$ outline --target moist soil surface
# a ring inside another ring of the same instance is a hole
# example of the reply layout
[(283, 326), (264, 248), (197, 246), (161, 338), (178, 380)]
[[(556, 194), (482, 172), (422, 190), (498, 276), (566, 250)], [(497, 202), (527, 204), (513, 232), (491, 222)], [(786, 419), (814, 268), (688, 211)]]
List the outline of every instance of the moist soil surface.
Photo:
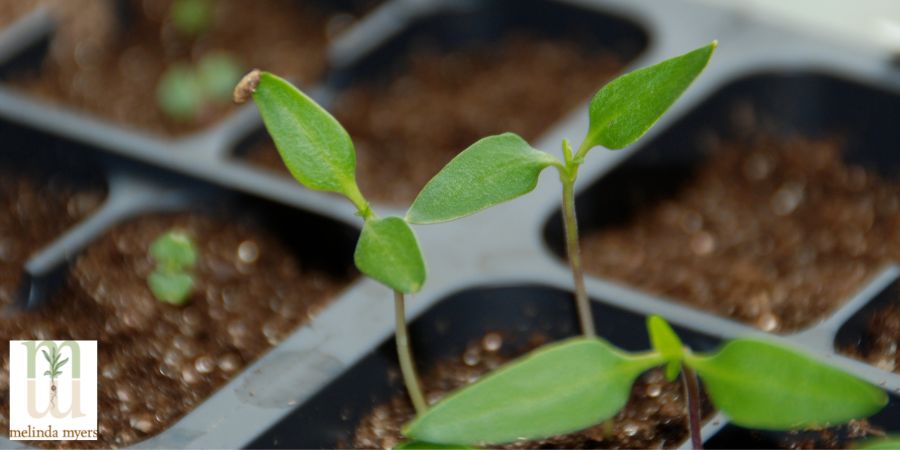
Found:
[[(331, 274), (310, 268), (296, 258), (279, 239), (261, 230), (257, 224), (242, 218), (227, 220), (199, 214), (148, 215), (114, 228), (93, 245), (74, 263), (65, 291), (46, 306), (35, 311), (2, 318), (0, 325), (3, 339), (75, 339), (98, 340), (99, 359), (98, 376), (99, 440), (53, 443), (69, 447), (121, 447), (158, 434), (213, 393), (240, 370), (283, 339), (300, 324), (306, 322), (350, 281), (353, 276)], [(194, 271), (196, 290), (186, 307), (179, 307), (156, 301), (145, 282), (154, 265), (146, 250), (159, 235), (175, 227), (193, 236), (200, 256)], [(0, 377), (1, 432), (8, 433), (8, 347), (3, 347)]]
[(378, 1), (358, 0), (355, 8), (341, 9), (327, 1), (255, 0), (215, 0), (214, 24), (202, 37), (185, 36), (174, 27), (167, 16), (172, 0), (133, 0), (101, 2), (94, 0), (58, 0), (52, 4), (62, 23), (51, 40), (49, 50), (38, 68), (19, 70), (6, 77), (16, 87), (54, 102), (64, 103), (117, 122), (163, 134), (176, 135), (198, 130), (213, 124), (236, 107), (230, 102), (208, 107), (194, 120), (184, 122), (171, 119), (157, 107), (156, 86), (163, 73), (174, 63), (194, 63), (210, 52), (228, 51), (248, 70), (255, 67), (271, 71), (304, 84), (317, 80), (325, 69), (328, 40)]
[[(99, 207), (105, 196), (105, 188), (103, 182), (83, 172), (91, 170), (69, 162), (74, 158), (60, 153), (31, 153), (32, 159), (15, 158), (15, 151), (8, 151), (0, 157), (0, 311), (15, 302), (15, 297), (22, 281), (24, 266), (32, 255)], [(66, 173), (52, 169), (57, 163), (67, 168)], [(41, 165), (52, 161), (54, 164)], [(87, 175), (79, 178), (77, 174)]]
[(856, 358), (864, 360), (871, 364), (884, 370), (900, 373), (900, 353), (897, 348), (900, 344), (900, 304), (895, 303), (876, 311), (869, 317), (866, 329), (858, 345), (843, 347), (841, 351)]
[[(623, 67), (624, 62), (617, 55), (565, 38), (546, 38), (520, 32), (494, 42), (453, 51), (441, 51), (434, 45), (418, 45), (386, 72), (392, 76), (358, 82), (339, 94), (331, 110), (353, 138), (358, 156), (359, 183), (363, 193), (374, 200), (395, 204), (410, 202), (430, 178), (457, 154), (480, 138), (508, 131), (514, 132), (531, 141), (542, 135), (549, 127), (588, 98)], [(271, 140), (267, 137), (246, 150), (246, 157), (253, 163), (287, 174)]]
[(624, 223), (587, 232), (582, 240), (586, 271), (609, 278), (731, 318), (744, 321), (766, 331), (785, 332), (802, 329), (827, 316), (860, 289), (884, 264), (900, 260), (900, 186), (863, 167), (843, 162), (842, 145), (838, 139), (758, 136), (736, 141), (712, 140), (708, 158), (682, 186), (660, 199), (636, 200), (634, 211)]
[[(500, 447), (513, 449), (544, 448), (667, 448), (676, 446), (688, 438), (683, 389), (680, 379), (673, 382), (666, 381), (662, 370), (655, 369), (638, 378), (633, 388), (628, 404), (618, 415), (603, 424), (572, 434), (540, 440), (518, 442)], [(470, 344), (461, 356), (439, 362), (424, 374), (421, 381), (429, 403), (433, 404), (454, 390), (472, 382), (517, 356), (545, 343), (545, 339), (534, 337), (526, 349), (512, 349), (504, 343), (500, 333), (488, 333), (481, 339)], [(383, 404), (376, 406), (358, 425), (351, 444), (352, 448), (378, 448), (389, 449), (403, 440), (400, 430), (414, 415), (413, 407), (404, 391)], [(712, 410), (704, 395), (704, 417), (711, 415)], [(392, 377), (399, 379), (400, 373), (393, 373)]]

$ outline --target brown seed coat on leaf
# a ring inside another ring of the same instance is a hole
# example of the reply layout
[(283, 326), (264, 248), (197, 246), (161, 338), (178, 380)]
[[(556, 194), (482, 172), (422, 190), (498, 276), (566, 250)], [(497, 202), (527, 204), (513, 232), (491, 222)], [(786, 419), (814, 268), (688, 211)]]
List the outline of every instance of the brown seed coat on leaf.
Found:
[(253, 94), (260, 80), (260, 75), (261, 73), (259, 69), (254, 69), (247, 74), (246, 74), (236, 86), (234, 90), (233, 97), (234, 102), (238, 104), (245, 103)]

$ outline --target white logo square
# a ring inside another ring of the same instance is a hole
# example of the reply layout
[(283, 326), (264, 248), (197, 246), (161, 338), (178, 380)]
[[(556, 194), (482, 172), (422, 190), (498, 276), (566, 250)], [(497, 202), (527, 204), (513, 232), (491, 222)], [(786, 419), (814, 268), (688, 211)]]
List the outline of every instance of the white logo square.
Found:
[(9, 381), (10, 385), (10, 429), (9, 436), (11, 440), (97, 440), (97, 341), (10, 341)]

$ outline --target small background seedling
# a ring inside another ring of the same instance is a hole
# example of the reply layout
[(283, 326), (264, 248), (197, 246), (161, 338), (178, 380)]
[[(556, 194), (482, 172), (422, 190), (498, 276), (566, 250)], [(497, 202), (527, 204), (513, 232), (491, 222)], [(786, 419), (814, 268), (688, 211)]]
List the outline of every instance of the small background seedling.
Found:
[(169, 17), (174, 27), (184, 36), (195, 37), (201, 35), (205, 32), (212, 26), (214, 17), (214, 5), (212, 0), (177, 0), (172, 3), (169, 13)]
[[(183, 122), (195, 121), (208, 109), (227, 105), (231, 97), (233, 88), (240, 78), (244, 70), (236, 57), (225, 51), (215, 51), (206, 54), (195, 63), (177, 63), (168, 68), (161, 77), (157, 86), (157, 102), (160, 109), (173, 120)], [(215, 3), (211, 0), (177, 0), (170, 5), (169, 20), (180, 35), (190, 39), (198, 39), (214, 26)]]
[(148, 285), (155, 298), (161, 301), (176, 305), (181, 305), (185, 304), (194, 291), (194, 278), (191, 271), (197, 261), (197, 251), (193, 242), (187, 234), (173, 229), (161, 235), (150, 246), (150, 255), (157, 265), (148, 278)]
[(160, 109), (173, 120), (185, 122), (197, 120), (207, 108), (229, 104), (234, 84), (240, 79), (243, 69), (234, 57), (225, 52), (214, 52), (205, 56), (195, 65), (182, 63), (171, 66), (162, 76), (157, 88), (157, 98)]

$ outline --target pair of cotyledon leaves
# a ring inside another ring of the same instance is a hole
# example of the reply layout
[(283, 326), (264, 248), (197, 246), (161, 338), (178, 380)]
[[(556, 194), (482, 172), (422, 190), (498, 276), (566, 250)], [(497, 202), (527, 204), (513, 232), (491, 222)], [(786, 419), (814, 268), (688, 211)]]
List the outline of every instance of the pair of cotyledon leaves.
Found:
[(148, 285), (156, 299), (165, 302), (176, 305), (184, 305), (193, 292), (195, 283), (191, 270), (197, 262), (197, 250), (193, 242), (186, 233), (175, 230), (170, 230), (157, 238), (150, 246), (150, 254), (157, 265), (148, 277)]
[[(508, 133), (481, 139), (454, 158), (423, 189), (413, 203), (405, 218), (391, 217), (380, 219), (370, 213), (356, 183), (356, 156), (351, 137), (330, 114), (289, 83), (273, 74), (263, 72), (258, 74), (252, 96), (287, 168), (300, 183), (312, 189), (342, 193), (355, 204), (366, 220), (355, 254), (355, 263), (362, 272), (394, 289), (408, 293), (418, 291), (424, 283), (426, 275), (425, 264), (410, 224), (427, 224), (453, 220), (523, 195), (533, 190), (543, 169), (560, 164), (555, 157), (531, 147), (519, 136)], [(716, 46), (715, 42), (685, 54), (619, 77), (602, 88), (590, 102), (590, 126), (585, 141), (586, 149), (600, 145), (612, 149), (624, 148), (642, 136), (676, 100), (704, 68)]]
[(712, 355), (694, 354), (686, 350), (670, 326), (659, 316), (650, 316), (647, 324), (654, 350), (640, 354), (629, 354), (598, 338), (575, 338), (542, 348), (488, 375), (481, 380), (450, 395), (408, 424), (403, 432), (417, 442), (447, 445), (488, 445), (564, 434), (586, 428), (614, 416), (627, 403), (635, 377), (652, 368), (665, 365), (668, 379), (675, 379), (683, 363), (692, 368), (702, 380), (712, 403), (738, 425), (758, 429), (781, 430), (825, 426), (871, 415), (886, 404), (887, 396), (883, 390), (797, 352), (763, 340), (739, 339), (731, 341)]

